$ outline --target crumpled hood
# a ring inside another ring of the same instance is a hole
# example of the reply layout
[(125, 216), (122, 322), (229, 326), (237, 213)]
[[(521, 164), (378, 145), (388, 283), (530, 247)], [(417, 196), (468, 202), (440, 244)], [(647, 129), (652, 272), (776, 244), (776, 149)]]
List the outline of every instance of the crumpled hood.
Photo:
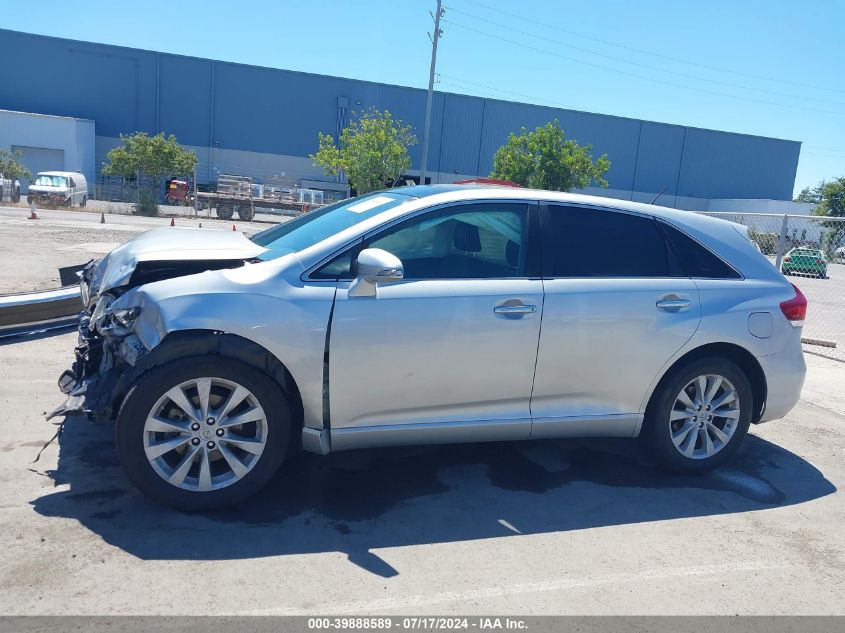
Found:
[(240, 232), (190, 228), (164, 227), (149, 230), (135, 237), (113, 250), (98, 263), (92, 279), (92, 290), (98, 293), (104, 292), (127, 284), (139, 263), (177, 261), (191, 262), (210, 261), (245, 260), (255, 258), (268, 250), (263, 247), (256, 245)]

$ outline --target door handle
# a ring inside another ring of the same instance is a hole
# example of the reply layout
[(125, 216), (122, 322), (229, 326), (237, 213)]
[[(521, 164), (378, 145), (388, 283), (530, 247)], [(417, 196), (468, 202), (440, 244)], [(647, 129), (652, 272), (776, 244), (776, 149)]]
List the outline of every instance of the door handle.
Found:
[(656, 306), (658, 309), (666, 312), (683, 312), (689, 310), (691, 306), (691, 301), (688, 299), (682, 299), (676, 296), (670, 297), (672, 298), (667, 297), (657, 301)]
[(533, 314), (537, 312), (537, 307), (534, 305), (520, 304), (522, 305), (500, 305), (493, 308), (494, 313), (502, 315), (518, 315)]

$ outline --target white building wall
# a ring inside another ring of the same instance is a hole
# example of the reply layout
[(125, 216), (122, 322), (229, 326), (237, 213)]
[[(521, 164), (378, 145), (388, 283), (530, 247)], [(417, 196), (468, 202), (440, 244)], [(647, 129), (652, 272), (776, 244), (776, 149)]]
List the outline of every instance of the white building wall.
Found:
[(64, 154), (64, 171), (81, 171), (91, 183), (95, 174), (95, 124), (93, 120), (0, 110), (0, 148), (10, 151), (15, 146), (62, 150)]

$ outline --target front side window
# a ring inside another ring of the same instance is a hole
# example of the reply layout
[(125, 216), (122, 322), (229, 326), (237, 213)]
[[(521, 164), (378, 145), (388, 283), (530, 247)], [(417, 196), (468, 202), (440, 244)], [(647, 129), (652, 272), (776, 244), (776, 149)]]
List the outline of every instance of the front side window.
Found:
[(509, 278), (525, 276), (525, 243), (527, 220), (527, 205), (515, 204), (481, 203), (458, 206), (426, 214), (393, 228), (369, 241), (366, 247), (383, 249), (397, 256), (403, 263), (406, 279), (464, 279)]
[(543, 240), (543, 277), (592, 278), (614, 278), (627, 277), (646, 278), (683, 277), (684, 273), (653, 218), (624, 213), (583, 207), (550, 205), (542, 228)]

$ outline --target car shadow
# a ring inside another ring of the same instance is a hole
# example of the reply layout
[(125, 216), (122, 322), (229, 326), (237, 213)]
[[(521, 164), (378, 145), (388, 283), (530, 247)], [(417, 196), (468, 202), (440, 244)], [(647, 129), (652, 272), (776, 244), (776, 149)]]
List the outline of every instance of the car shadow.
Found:
[(837, 490), (820, 471), (799, 456), (750, 434), (732, 464), (707, 475), (684, 477), (654, 468), (639, 454), (638, 443), (632, 440), (567, 440), (372, 449), (321, 456), (304, 454), (292, 457), (259, 495), (235, 508), (189, 515), (161, 507), (137, 493), (121, 472), (113, 445), (112, 425), (94, 424), (81, 417), (69, 417), (60, 438), (58, 468), (42, 473), (70, 489), (49, 493), (31, 502), (40, 515), (75, 519), (112, 545), (144, 560), (180, 559), (197, 560), (235, 559), (335, 551), (345, 553), (350, 561), (385, 578), (401, 573), (372, 552), (380, 548), (576, 530), (616, 525), (743, 512), (797, 504), (830, 494)]

